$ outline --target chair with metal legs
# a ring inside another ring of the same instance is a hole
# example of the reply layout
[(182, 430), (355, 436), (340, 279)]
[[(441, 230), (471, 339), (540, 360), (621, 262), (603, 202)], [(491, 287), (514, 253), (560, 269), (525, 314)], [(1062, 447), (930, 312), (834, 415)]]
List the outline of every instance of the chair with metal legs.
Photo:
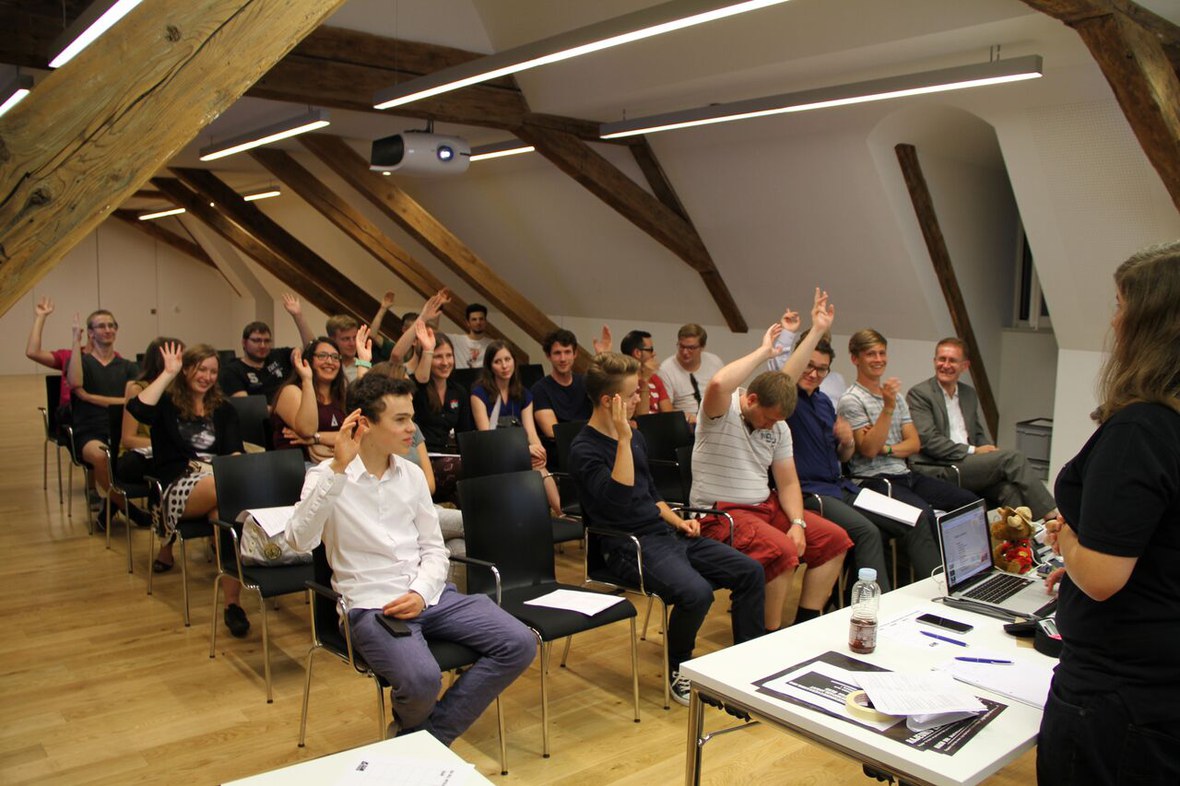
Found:
[(218, 573), (214, 579), (210, 637), (210, 659), (216, 655), (219, 590), (223, 579), (237, 579), (242, 588), (258, 594), (262, 626), (263, 664), (267, 703), (273, 702), (267, 606), (268, 599), (304, 591), (314, 576), (310, 561), (303, 564), (267, 566), (243, 564), (240, 545), (241, 524), (236, 523), (244, 510), (294, 505), (300, 498), (305, 472), (302, 452), (297, 450), (281, 450), (268, 452), (214, 457), (212, 462), (219, 517), (214, 523), (218, 530), (216, 545)]
[[(388, 682), (372, 671), (353, 647), (345, 599), (331, 588), (332, 570), (327, 560), (324, 546), (320, 545), (313, 550), (313, 573), (316, 579), (306, 583), (311, 605), (311, 624), (312, 644), (306, 656), (305, 679), (298, 746), (305, 747), (308, 710), (314, 656), (319, 652), (326, 652), (347, 663), (359, 674), (372, 679), (376, 688), (378, 737), (385, 740), (389, 722), (385, 707), (385, 691), (389, 686)], [(454, 642), (428, 639), (427, 644), (442, 673), (455, 673), (475, 663), (479, 656), (474, 650)], [(499, 696), (495, 700), (499, 735), (501, 775), (507, 775), (506, 741), (503, 711)], [(491, 568), (490, 564), (477, 560), (452, 556), (454, 561)]]
[(54, 445), (57, 469), (59, 504), (64, 503), (64, 497), (60, 453), (63, 448), (69, 450), (68, 440), (64, 436), (58, 421), (58, 403), (60, 399), (61, 374), (45, 376), (46, 398), (46, 405), (37, 408), (42, 417), (45, 436), (43, 446), (43, 490), (48, 490), (48, 452), (50, 444)]
[(122, 500), (127, 523), (125, 530), (127, 550), (128, 573), (133, 573), (131, 508), (133, 499), (147, 500), (149, 493), (148, 483), (132, 483), (120, 481), (117, 473), (122, 434), (123, 405), (110, 405), (108, 409), (110, 436), (109, 445), (103, 447), (110, 483), (108, 494), (108, 502), (105, 506), (106, 549), (110, 550), (112, 521), (112, 512), (118, 500)]
[[(468, 592), (498, 593), (501, 607), (529, 627), (537, 638), (541, 652), (541, 708), (544, 758), (550, 755), (548, 720), (548, 675), (552, 641), (616, 622), (629, 620), (634, 721), (639, 723), (638, 656), (634, 606), (626, 598), (591, 617), (573, 611), (528, 605), (530, 601), (559, 589), (585, 591), (579, 587), (561, 584), (556, 579), (547, 500), (540, 475), (530, 470), (461, 480), (458, 484), (468, 556), (494, 564), (498, 573), (498, 584), (483, 571), (468, 571)], [(560, 665), (566, 666), (569, 650), (568, 640)]]
[[(175, 538), (179, 547), (178, 560), (181, 566), (183, 606), (183, 619), (185, 627), (191, 626), (187, 565), (188, 564), (186, 547), (187, 541), (213, 537), (214, 525), (205, 517), (193, 519), (180, 519), (175, 530)], [(149, 503), (153, 522), (150, 532), (148, 558), (149, 567), (148, 571), (147, 594), (153, 595), (153, 580), (155, 573), (150, 567), (163, 531), (163, 487), (158, 479), (148, 476), (145, 480), (149, 488)]]

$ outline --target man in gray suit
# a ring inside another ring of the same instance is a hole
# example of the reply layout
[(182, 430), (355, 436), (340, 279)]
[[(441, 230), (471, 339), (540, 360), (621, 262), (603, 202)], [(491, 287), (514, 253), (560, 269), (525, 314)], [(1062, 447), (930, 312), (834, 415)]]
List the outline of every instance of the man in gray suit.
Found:
[[(917, 461), (952, 462), (960, 468), (962, 486), (985, 497), (990, 505), (1029, 506), (1035, 520), (1056, 512), (1055, 502), (1024, 456), (1019, 451), (998, 449), (986, 433), (978, 415), (978, 397), (973, 388), (958, 380), (969, 367), (964, 342), (954, 337), (943, 339), (938, 343), (934, 360), (935, 376), (912, 387), (905, 396), (921, 442), (921, 453), (915, 457)], [(955, 478), (953, 469), (915, 465), (914, 469), (953, 482)]]

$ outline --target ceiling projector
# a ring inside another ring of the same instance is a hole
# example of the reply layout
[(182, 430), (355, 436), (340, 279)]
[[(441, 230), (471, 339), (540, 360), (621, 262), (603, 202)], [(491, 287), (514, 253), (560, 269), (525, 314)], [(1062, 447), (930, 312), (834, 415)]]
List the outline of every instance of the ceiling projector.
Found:
[(370, 170), (386, 173), (395, 171), (407, 175), (437, 175), (460, 174), (466, 171), (470, 162), (470, 147), (467, 141), (461, 137), (436, 134), (429, 131), (412, 130), (375, 140), (372, 144)]

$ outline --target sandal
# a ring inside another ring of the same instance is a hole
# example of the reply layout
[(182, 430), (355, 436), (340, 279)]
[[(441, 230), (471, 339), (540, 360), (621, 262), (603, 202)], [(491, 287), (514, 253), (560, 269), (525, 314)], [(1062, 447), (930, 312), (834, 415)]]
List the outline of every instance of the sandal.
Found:
[(152, 564), (152, 569), (153, 573), (164, 573), (170, 571), (173, 567), (173, 563), (165, 563), (158, 559), (155, 559)]

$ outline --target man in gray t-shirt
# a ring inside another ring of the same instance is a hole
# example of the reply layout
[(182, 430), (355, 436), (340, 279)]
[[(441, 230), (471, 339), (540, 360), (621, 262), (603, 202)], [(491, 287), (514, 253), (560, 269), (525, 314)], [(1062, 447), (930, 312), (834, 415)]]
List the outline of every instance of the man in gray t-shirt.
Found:
[(854, 333), (849, 342), (850, 359), (857, 370), (857, 379), (839, 400), (837, 411), (852, 427), (856, 450), (849, 462), (853, 475), (870, 475), (875, 477), (861, 481), (861, 485), (922, 509), (927, 526), (934, 527), (933, 509), (950, 511), (976, 501), (976, 495), (955, 485), (931, 477), (910, 472), (904, 458), (919, 453), (921, 444), (904, 397), (900, 395), (901, 383), (896, 377), (884, 378), (887, 362), (887, 341), (883, 335), (871, 328)]

